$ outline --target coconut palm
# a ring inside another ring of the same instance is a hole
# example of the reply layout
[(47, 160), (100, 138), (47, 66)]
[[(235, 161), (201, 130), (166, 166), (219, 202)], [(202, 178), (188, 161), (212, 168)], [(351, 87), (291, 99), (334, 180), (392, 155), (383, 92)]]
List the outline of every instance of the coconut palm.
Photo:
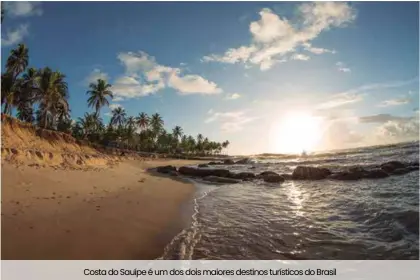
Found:
[(19, 44), (17, 48), (10, 51), (10, 55), (7, 60), (6, 65), (6, 72), (11, 74), (13, 79), (14, 81), (20, 73), (24, 72), (28, 64), (29, 57), (28, 54), (28, 50), (24, 44)]
[(67, 83), (64, 81), (65, 75), (59, 72), (55, 72), (47, 67), (39, 71), (37, 81), (37, 86), (35, 90), (36, 94), (36, 98), (39, 102), (39, 109), (37, 113), (38, 117), (38, 121), (40, 121), (40, 125), (45, 128), (50, 127), (54, 127), (57, 115), (59, 114), (68, 114), (69, 110), (68, 97), (68, 90)]
[(126, 120), (126, 126), (134, 129), (134, 132), (135, 130), (136, 122), (136, 118), (132, 116), (129, 116)]
[(161, 132), (163, 128), (164, 122), (162, 118), (159, 113), (156, 113), (151, 116), (151, 118), (149, 124), (152, 130), (156, 136)]
[(174, 128), (172, 133), (174, 137), (178, 140), (183, 134), (183, 129), (179, 126), (175, 126), (175, 128)]
[(125, 124), (126, 120), (126, 114), (125, 110), (121, 107), (116, 107), (118, 108), (113, 109), (111, 113), (112, 113), (111, 124), (113, 125), (117, 125), (122, 126)]
[(78, 118), (78, 123), (83, 130), (83, 135), (85, 139), (88, 135), (94, 134), (100, 130), (101, 130), (102, 126), (102, 120), (96, 113), (88, 114), (90, 113), (85, 113), (83, 118)]
[(107, 98), (113, 98), (113, 93), (110, 89), (112, 86), (102, 79), (98, 79), (96, 84), (92, 82), (89, 86), (90, 90), (86, 91), (89, 96), (88, 101), (88, 106), (94, 108), (95, 108), (95, 112), (98, 116), (102, 106), (109, 106), (109, 102)]
[(3, 113), (11, 115), (12, 113), (13, 108), (17, 105), (18, 96), (20, 93), (20, 88), (21, 84), (19, 81), (15, 81), (11, 73), (6, 73), (2, 75), (1, 80), (1, 104), (4, 105)]
[(148, 127), (150, 119), (146, 113), (143, 112), (139, 114), (137, 118), (136, 116), (136, 123), (139, 128), (143, 131), (144, 130)]

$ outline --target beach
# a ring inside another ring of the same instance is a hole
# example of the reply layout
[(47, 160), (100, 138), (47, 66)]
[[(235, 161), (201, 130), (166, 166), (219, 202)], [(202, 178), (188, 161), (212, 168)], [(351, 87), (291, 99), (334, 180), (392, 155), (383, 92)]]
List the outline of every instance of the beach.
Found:
[(160, 159), (156, 160), (125, 160), (110, 168), (76, 170), (47, 167), (33, 167), (22, 164), (18, 165), (2, 160), (1, 180), (2, 184), (2, 218), (1, 226), (2, 230), (1, 251), (2, 259), (78, 259), (82, 260), (91, 259), (155, 259), (162, 255), (165, 246), (183, 227), (181, 207), (194, 193), (194, 186), (188, 183), (159, 176), (152, 175), (147, 169), (164, 165), (182, 166), (197, 163), (198, 161)]

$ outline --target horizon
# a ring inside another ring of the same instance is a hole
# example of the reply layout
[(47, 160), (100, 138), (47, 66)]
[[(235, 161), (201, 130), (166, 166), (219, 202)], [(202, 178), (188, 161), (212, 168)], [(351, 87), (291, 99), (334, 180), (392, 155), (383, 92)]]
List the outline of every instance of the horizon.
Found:
[(101, 116), (105, 123), (109, 122), (111, 109), (121, 106), (133, 117), (144, 111), (149, 116), (157, 112), (162, 115), (167, 131), (179, 124), (186, 134), (195, 136), (201, 133), (218, 142), (230, 140), (228, 151), (230, 155), (285, 154), (298, 154), (302, 152), (329, 151), (415, 141), (419, 140), (419, 86), (418, 82), (419, 40), (419, 2), (373, 2), (279, 2), (207, 3), (63, 2), (6, 2), (6, 16), (2, 26), (2, 73), (10, 51), (20, 43), (25, 43), (29, 50), (29, 67), (41, 68), (48, 66), (65, 74), (70, 96), (71, 119), (75, 120), (86, 112), (94, 112), (87, 104), (88, 84), (100, 78), (105, 79), (111, 84), (114, 97), (109, 107), (101, 109)]

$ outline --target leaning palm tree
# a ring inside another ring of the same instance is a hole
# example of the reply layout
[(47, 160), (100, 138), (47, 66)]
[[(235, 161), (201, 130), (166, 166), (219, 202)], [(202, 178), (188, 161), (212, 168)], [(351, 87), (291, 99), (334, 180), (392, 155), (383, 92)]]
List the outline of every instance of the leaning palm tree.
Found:
[(90, 90), (86, 91), (89, 96), (88, 101), (88, 106), (94, 108), (95, 108), (95, 112), (98, 116), (102, 106), (109, 106), (109, 102), (107, 98), (108, 97), (113, 98), (113, 93), (110, 89), (112, 86), (102, 79), (98, 79), (96, 84), (92, 82), (89, 86)]
[(11, 73), (6, 73), (2, 75), (1, 80), (1, 104), (4, 105), (3, 113), (11, 115), (12, 113), (13, 107), (17, 106), (18, 95), (20, 94), (21, 88), (21, 84), (19, 81), (15, 81)]
[(144, 130), (148, 127), (150, 119), (146, 113), (143, 112), (139, 114), (137, 118), (136, 116), (136, 123), (139, 128), (143, 131)]
[(28, 50), (26, 46), (23, 44), (19, 44), (17, 48), (10, 51), (10, 55), (7, 60), (6, 65), (6, 72), (11, 74), (13, 79), (14, 81), (20, 73), (24, 72), (25, 68), (27, 67), (29, 58), (28, 54)]
[(37, 87), (35, 90), (36, 94), (36, 98), (39, 102), (39, 113), (38, 119), (41, 123), (44, 128), (51, 127), (55, 125), (56, 118), (58, 114), (66, 114), (69, 112), (68, 95), (68, 90), (67, 83), (64, 81), (65, 75), (59, 72), (55, 72), (47, 67), (39, 71), (37, 82)]
[(126, 114), (125, 110), (121, 107), (118, 107), (113, 110), (112, 111), (111, 124), (113, 125), (117, 125), (121, 126), (125, 124), (126, 120)]

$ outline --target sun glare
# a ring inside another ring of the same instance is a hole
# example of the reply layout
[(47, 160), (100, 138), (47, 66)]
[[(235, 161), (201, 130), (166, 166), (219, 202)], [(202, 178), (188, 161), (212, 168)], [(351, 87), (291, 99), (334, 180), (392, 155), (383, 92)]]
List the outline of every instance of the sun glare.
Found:
[(316, 147), (321, 136), (321, 119), (304, 112), (289, 112), (280, 117), (279, 120), (274, 123), (271, 131), (270, 140), (272, 149), (277, 153), (301, 153), (304, 151), (311, 151)]

